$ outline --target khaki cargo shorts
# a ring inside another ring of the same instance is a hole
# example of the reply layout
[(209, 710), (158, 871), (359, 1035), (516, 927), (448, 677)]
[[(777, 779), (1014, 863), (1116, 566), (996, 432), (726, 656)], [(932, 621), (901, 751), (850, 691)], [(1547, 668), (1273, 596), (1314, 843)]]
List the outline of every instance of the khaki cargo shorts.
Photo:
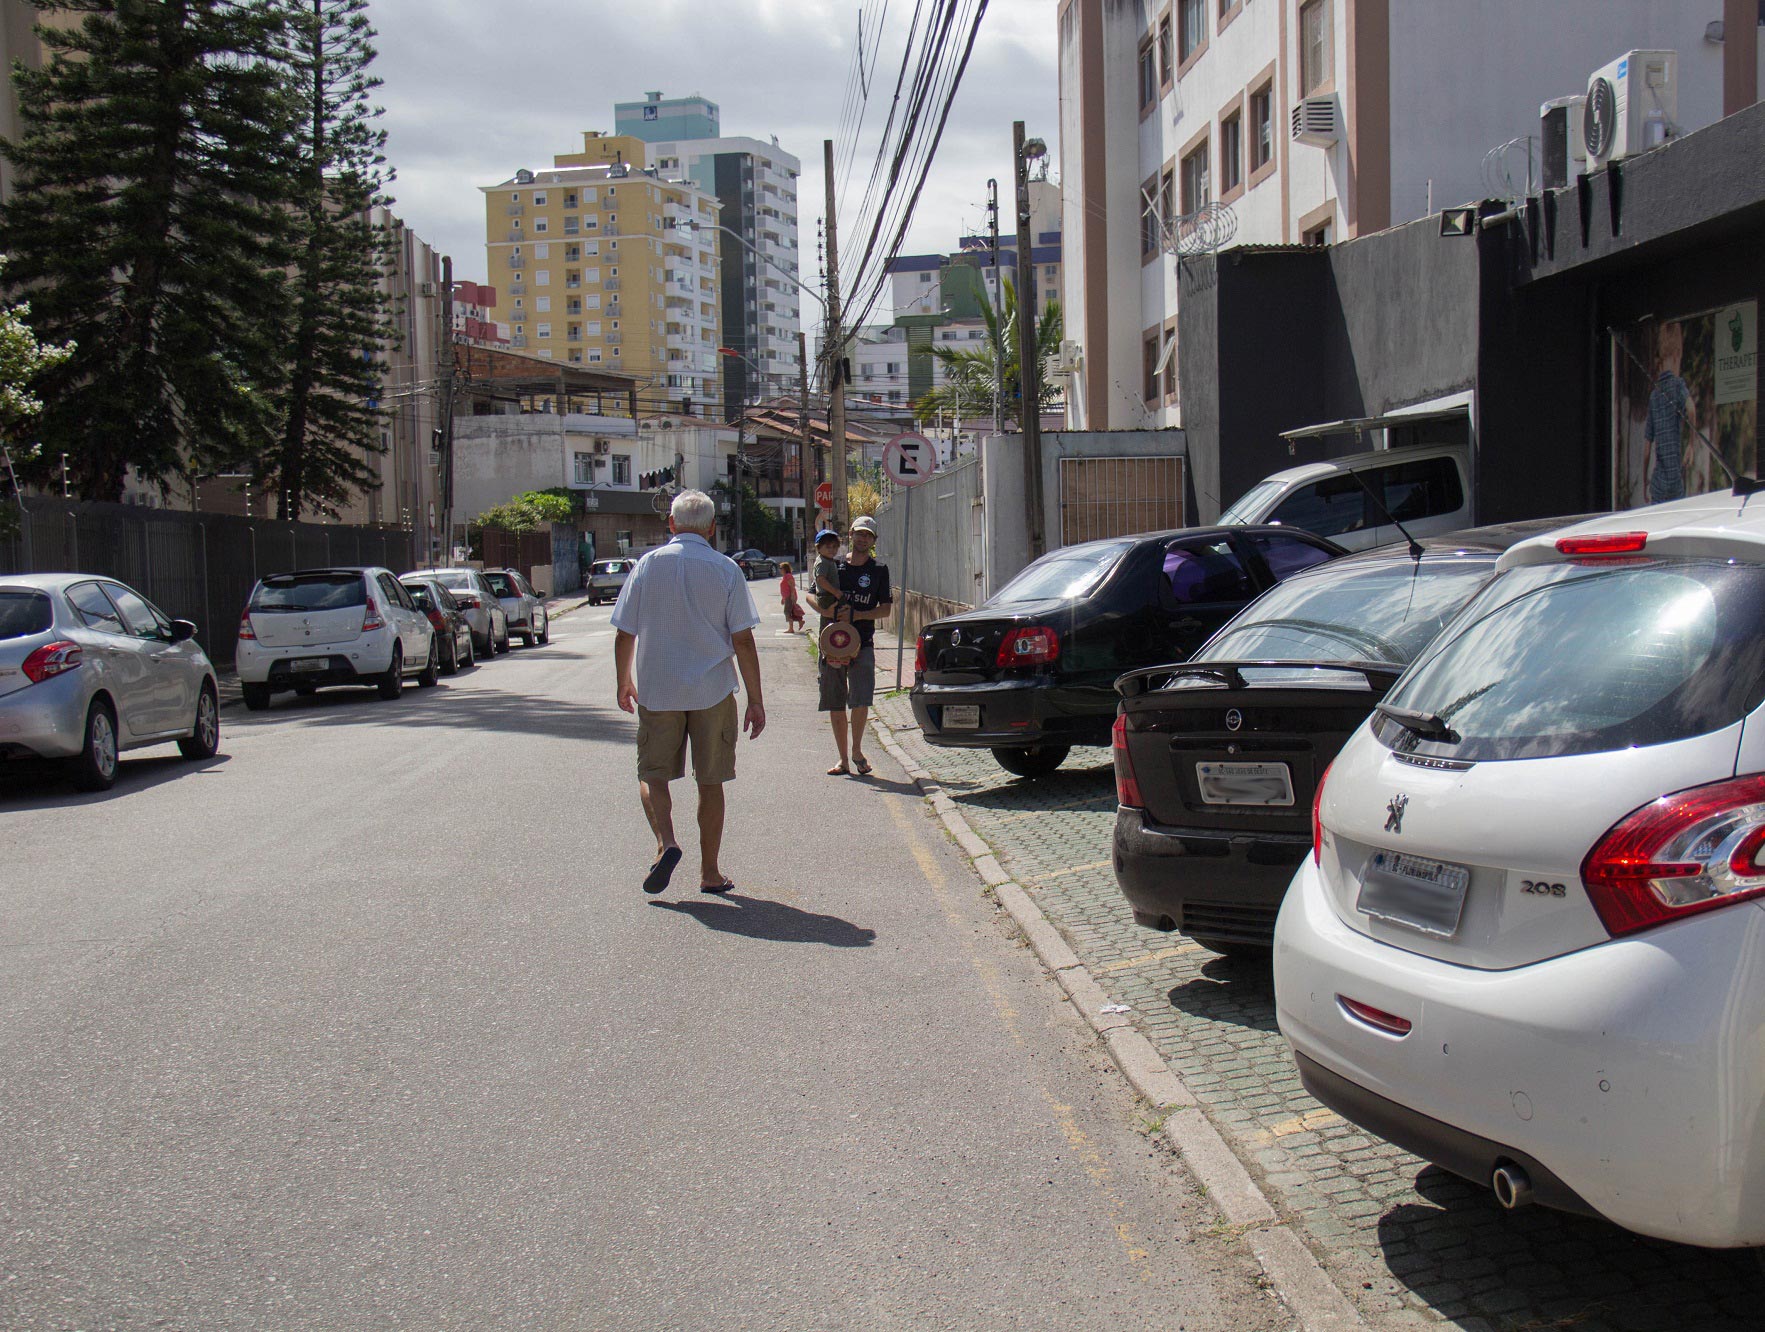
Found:
[(701, 785), (720, 784), (734, 780), (738, 724), (736, 697), (733, 693), (711, 708), (689, 711), (652, 711), (638, 705), (638, 774), (641, 782), (665, 783), (685, 776), (687, 747), (690, 740), (694, 780)]

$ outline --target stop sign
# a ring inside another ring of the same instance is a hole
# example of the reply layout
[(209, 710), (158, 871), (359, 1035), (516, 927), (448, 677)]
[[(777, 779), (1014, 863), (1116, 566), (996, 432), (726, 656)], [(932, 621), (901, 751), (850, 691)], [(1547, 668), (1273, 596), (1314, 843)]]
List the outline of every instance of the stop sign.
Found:
[(823, 481), (817, 485), (815, 492), (815, 503), (818, 508), (825, 511), (831, 511), (833, 504), (833, 493), (831, 482)]

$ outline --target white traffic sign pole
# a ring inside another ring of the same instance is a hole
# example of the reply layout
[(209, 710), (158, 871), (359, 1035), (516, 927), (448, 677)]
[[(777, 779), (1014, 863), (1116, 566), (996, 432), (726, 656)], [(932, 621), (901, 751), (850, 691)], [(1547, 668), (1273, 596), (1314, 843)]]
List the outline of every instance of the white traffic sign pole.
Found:
[(902, 584), (899, 595), (897, 615), (897, 640), (896, 689), (900, 688), (902, 684), (904, 641), (905, 595), (908, 584), (908, 561), (911, 548), (911, 507), (914, 488), (910, 487), (906, 491), (904, 502), (904, 521), (902, 563)]
[(901, 686), (903, 666), (905, 622), (905, 593), (908, 586), (908, 561), (911, 548), (911, 497), (914, 489), (930, 479), (936, 467), (936, 449), (924, 436), (914, 432), (904, 432), (890, 440), (885, 447), (883, 460), (885, 473), (905, 491), (900, 597), (897, 606), (897, 641), (896, 688)]

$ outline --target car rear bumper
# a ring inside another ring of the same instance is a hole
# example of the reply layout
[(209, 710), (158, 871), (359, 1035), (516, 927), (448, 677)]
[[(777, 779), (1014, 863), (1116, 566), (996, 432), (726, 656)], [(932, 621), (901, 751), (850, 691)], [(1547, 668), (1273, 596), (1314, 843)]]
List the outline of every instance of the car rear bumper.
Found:
[(1141, 925), (1207, 939), (1272, 946), (1276, 916), (1295, 869), (1311, 849), (1310, 837), (1267, 833), (1253, 834), (1172, 828), (1153, 823), (1142, 809), (1118, 807), (1113, 844), (1113, 862), (1118, 885)]
[[(1042, 744), (1077, 745), (1109, 745), (1116, 697), (1107, 690), (1060, 689), (1045, 680), (1029, 679), (958, 685), (915, 684), (910, 696), (915, 718), (927, 743), (941, 747), (972, 748), (1025, 747)], [(944, 725), (946, 706), (978, 706), (980, 725), (972, 729)]]
[(86, 665), (0, 696), (0, 757), (62, 758), (75, 756), (83, 749), (86, 713), (94, 686)]
[[(1337, 915), (1308, 856), (1286, 896), (1277, 927), (1274, 959), (1277, 1017), (1314, 1094), (1352, 1121), (1485, 1186), (1496, 1161), (1511, 1161), (1527, 1169), (1540, 1202), (1591, 1212), (1639, 1233), (1712, 1248), (1765, 1244), (1765, 1064), (1756, 1057), (1765, 1031), (1765, 912), (1747, 902), (1505, 972), (1483, 971), (1421, 956), (1358, 934)], [(1403, 1036), (1382, 1030), (1350, 1014), (1343, 997), (1412, 1022)]]
[[(242, 683), (267, 684), (276, 689), (292, 689), (298, 684), (316, 686), (369, 683), (371, 677), (382, 674), (390, 667), (396, 636), (388, 634), (383, 643), (370, 641), (346, 645), (263, 648), (242, 640), (237, 648), (236, 671)], [(296, 660), (321, 660), (328, 664), (322, 669), (296, 671), (293, 664)]]

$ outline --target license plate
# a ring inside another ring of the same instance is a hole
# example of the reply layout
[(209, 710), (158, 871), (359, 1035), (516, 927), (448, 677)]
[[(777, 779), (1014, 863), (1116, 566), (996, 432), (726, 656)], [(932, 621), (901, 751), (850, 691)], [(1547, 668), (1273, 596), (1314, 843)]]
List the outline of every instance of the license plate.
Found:
[(1457, 931), (1470, 879), (1470, 871), (1462, 866), (1402, 853), (1376, 851), (1363, 874), (1357, 908), (1372, 918), (1439, 938), (1450, 938)]
[(328, 669), (330, 665), (329, 658), (301, 658), (293, 659), (290, 663), (290, 669), (295, 672), (312, 671), (322, 671)]
[(947, 729), (978, 729), (980, 725), (980, 705), (946, 705), (941, 709), (942, 726)]
[(1204, 803), (1215, 805), (1261, 806), (1293, 806), (1294, 800), (1289, 764), (1273, 762), (1203, 762), (1197, 764), (1198, 787)]

